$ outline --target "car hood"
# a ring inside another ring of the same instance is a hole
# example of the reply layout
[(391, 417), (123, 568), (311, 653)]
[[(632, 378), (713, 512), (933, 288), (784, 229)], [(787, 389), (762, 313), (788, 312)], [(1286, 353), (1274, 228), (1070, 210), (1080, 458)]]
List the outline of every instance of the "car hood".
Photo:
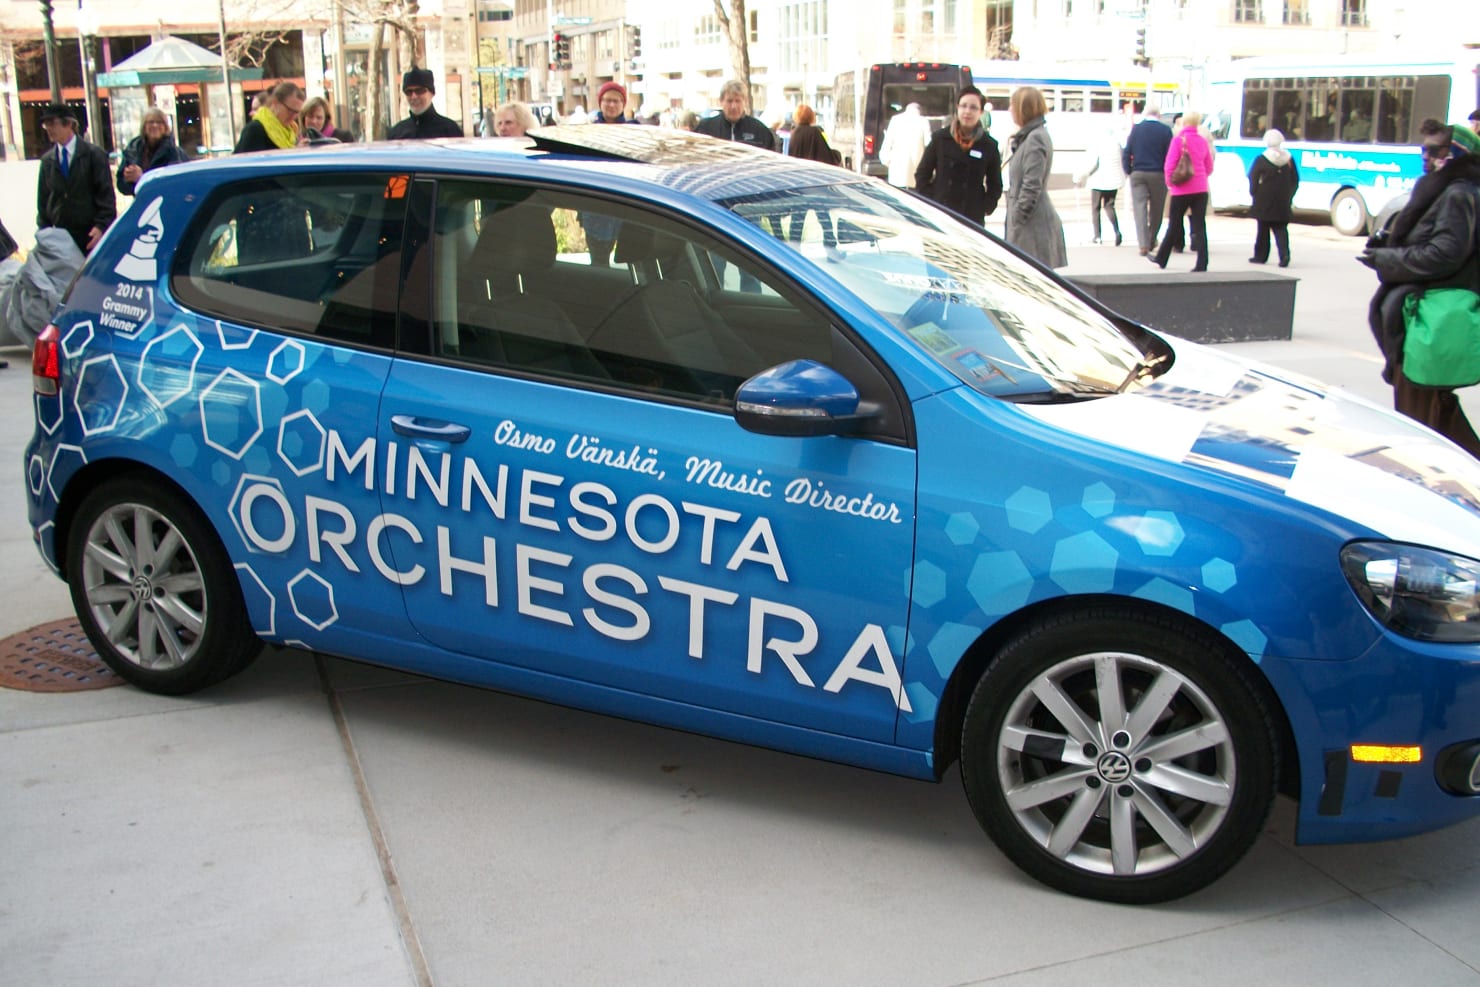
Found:
[(1169, 340), (1177, 352), (1173, 367), (1149, 385), (1132, 393), (1079, 403), (1023, 406), (1024, 412), (1065, 431), (1160, 460), (1199, 467), (1264, 485), (1291, 499), (1334, 513), (1391, 539), (1445, 548), (1480, 558), (1480, 461), (1409, 419), (1350, 394), (1288, 372), (1229, 356), (1196, 344)]

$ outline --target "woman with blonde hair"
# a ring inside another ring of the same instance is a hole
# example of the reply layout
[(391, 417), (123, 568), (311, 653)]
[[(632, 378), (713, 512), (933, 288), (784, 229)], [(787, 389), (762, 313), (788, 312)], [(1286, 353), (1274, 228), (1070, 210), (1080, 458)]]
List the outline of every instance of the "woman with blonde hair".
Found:
[(1014, 91), (1010, 100), (1010, 112), (1017, 130), (1010, 139), (1011, 154), (1008, 164), (1007, 214), (1005, 236), (1007, 242), (1052, 268), (1065, 267), (1068, 263), (1066, 242), (1062, 223), (1048, 195), (1048, 182), (1053, 160), (1053, 143), (1045, 127), (1046, 101), (1040, 90), (1031, 86), (1023, 86)]
[(495, 111), (493, 117), (494, 135), (500, 137), (520, 137), (539, 125), (532, 111), (523, 102), (513, 101), (500, 105)]
[(301, 117), (303, 133), (303, 137), (312, 140), (315, 134), (320, 138), (330, 139), (342, 142), (354, 142), (353, 136), (345, 131), (337, 130), (333, 124), (330, 104), (324, 96), (317, 96), (304, 103)]
[(251, 119), (244, 127), (234, 150), (237, 154), (293, 147), (298, 143), (300, 131), (298, 121), (306, 99), (306, 92), (295, 83), (284, 81), (273, 87), (265, 104), (253, 113)]
[[(1182, 115), (1179, 129), (1169, 146), (1163, 169), (1169, 196), (1169, 211), (1168, 230), (1180, 230), (1183, 214), (1189, 215), (1191, 245), (1197, 254), (1193, 272), (1204, 272), (1208, 270), (1209, 253), (1206, 235), (1206, 215), (1208, 202), (1209, 178), (1215, 164), (1210, 141), (1199, 128), (1203, 118), (1199, 112), (1189, 111)], [(1165, 269), (1173, 247), (1173, 235), (1167, 234), (1152, 261)], [(1192, 167), (1190, 176), (1175, 174), (1184, 151)]]
[(170, 165), (183, 163), (189, 159), (175, 141), (170, 131), (169, 117), (159, 107), (151, 106), (142, 114), (140, 134), (131, 140), (122, 153), (119, 167), (116, 174), (116, 184), (119, 192), (125, 195), (134, 195), (137, 183), (145, 172)]

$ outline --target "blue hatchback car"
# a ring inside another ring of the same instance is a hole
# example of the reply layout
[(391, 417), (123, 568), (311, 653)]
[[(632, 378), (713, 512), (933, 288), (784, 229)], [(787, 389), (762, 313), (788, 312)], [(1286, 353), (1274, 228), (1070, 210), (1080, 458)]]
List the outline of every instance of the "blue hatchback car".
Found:
[(88, 261), (34, 351), (35, 433), (24, 458), (31, 524), (41, 554), (67, 583), (90, 639), (113, 670), (145, 690), (184, 694), (226, 679), (268, 641), (928, 780), (959, 761), (966, 795), (987, 834), (1029, 875), (1075, 894), (1131, 903), (1167, 900), (1201, 888), (1230, 868), (1257, 838), (1278, 790), (1298, 798), (1301, 842), (1364, 841), (1421, 832), (1476, 816), (1480, 800), (1480, 465), (1419, 425), (1315, 383), (1149, 331), (1108, 311), (980, 230), (877, 180), (677, 131), (593, 126), (538, 130), (532, 139), (351, 146), (258, 154), (155, 171)]

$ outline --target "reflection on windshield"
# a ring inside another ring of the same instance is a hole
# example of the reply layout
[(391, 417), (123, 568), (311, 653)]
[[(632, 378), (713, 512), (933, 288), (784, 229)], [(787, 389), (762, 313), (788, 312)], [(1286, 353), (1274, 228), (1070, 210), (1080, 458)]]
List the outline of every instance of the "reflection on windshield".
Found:
[(942, 210), (881, 183), (853, 183), (836, 186), (774, 192), (732, 200), (723, 204), (813, 260), (964, 382), (983, 393), (1001, 397), (1033, 397), (1114, 393), (1134, 374), (1144, 354), (1111, 323), (1022, 260), (984, 236), (974, 234)]

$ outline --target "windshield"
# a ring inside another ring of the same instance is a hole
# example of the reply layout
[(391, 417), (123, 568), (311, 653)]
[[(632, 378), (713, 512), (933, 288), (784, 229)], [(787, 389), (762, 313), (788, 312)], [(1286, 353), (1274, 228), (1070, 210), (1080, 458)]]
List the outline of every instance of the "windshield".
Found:
[(975, 233), (936, 206), (879, 182), (769, 192), (728, 200), (724, 205), (817, 263), (966, 384), (987, 395), (1018, 399), (1044, 399), (1114, 393), (1136, 381), (1151, 359), (1106, 318), (985, 235)]

